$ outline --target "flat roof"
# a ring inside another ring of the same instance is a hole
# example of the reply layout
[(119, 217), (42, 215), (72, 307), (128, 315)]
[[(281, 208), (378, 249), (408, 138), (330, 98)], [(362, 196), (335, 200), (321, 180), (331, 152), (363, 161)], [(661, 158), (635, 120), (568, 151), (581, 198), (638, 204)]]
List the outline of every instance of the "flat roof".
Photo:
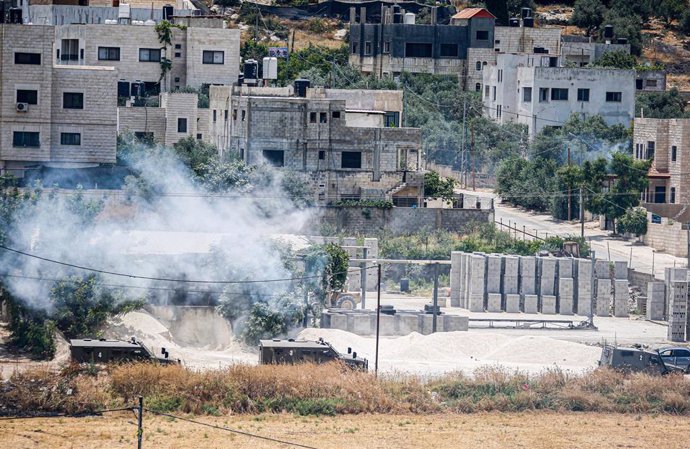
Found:
[(260, 346), (266, 348), (273, 348), (277, 347), (284, 348), (299, 348), (322, 349), (330, 349), (330, 346), (325, 343), (321, 343), (316, 341), (295, 341), (274, 339), (272, 340), (260, 340)]
[(126, 341), (112, 340), (86, 339), (71, 339), (70, 342), (70, 346), (75, 347), (104, 347), (127, 348), (132, 348), (143, 349), (143, 347), (138, 344), (134, 344)]

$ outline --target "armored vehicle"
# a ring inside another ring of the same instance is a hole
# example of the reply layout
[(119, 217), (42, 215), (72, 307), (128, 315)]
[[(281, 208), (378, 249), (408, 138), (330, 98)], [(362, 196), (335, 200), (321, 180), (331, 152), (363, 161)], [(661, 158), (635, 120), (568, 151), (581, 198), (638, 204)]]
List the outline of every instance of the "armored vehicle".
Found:
[(663, 375), (675, 372), (683, 372), (683, 369), (671, 364), (667, 364), (657, 351), (647, 351), (642, 349), (617, 347), (607, 345), (602, 350), (602, 354), (599, 363), (600, 366), (608, 366), (618, 370), (633, 372), (643, 372), (655, 375)]
[(179, 363), (179, 360), (170, 359), (168, 351), (163, 347), (161, 353), (162, 357), (157, 357), (147, 348), (133, 337), (130, 341), (126, 341), (99, 339), (74, 339), (70, 340), (70, 351), (72, 360), (77, 363), (103, 363), (123, 361), (156, 361), (162, 363)]
[(369, 368), (367, 359), (357, 357), (357, 353), (348, 348), (348, 354), (341, 354), (331, 345), (322, 339), (318, 341), (297, 341), (293, 339), (286, 340), (275, 339), (271, 340), (260, 340), (259, 347), (259, 364), (287, 364), (310, 363), (320, 364), (338, 360), (344, 363), (349, 367), (365, 371)]

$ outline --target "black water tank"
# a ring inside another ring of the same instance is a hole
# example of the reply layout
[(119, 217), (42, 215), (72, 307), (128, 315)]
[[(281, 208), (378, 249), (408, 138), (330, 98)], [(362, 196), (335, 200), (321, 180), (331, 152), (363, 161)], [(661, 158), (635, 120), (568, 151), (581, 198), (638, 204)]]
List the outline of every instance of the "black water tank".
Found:
[(510, 18), (509, 21), (509, 26), (512, 27), (519, 27), (520, 25), (520, 19), (518, 18)]
[(400, 281), (400, 291), (403, 292), (409, 292), (410, 290), (410, 282), (408, 278), (401, 278)]
[(526, 7), (522, 7), (524, 8), (521, 8), (521, 17), (524, 19), (532, 16), (532, 12), (531, 8)]
[(527, 17), (523, 18), (523, 25), (524, 27), (533, 28), (534, 26), (534, 18), (532, 17)]
[(298, 97), (306, 97), (307, 92), (307, 88), (311, 87), (310, 86), (310, 80), (306, 79), (298, 79), (294, 81), (295, 93)]
[(21, 24), (23, 23), (22, 10), (21, 8), (10, 8), (9, 11), (9, 23), (14, 24)]
[(403, 23), (403, 14), (399, 12), (393, 14), (393, 23)]
[(164, 20), (170, 21), (172, 18), (174, 14), (174, 7), (171, 5), (164, 5), (162, 9), (163, 19)]
[(614, 34), (614, 29), (612, 25), (607, 25), (604, 27), (603, 36), (603, 37), (609, 39), (613, 38)]
[(118, 97), (129, 97), (130, 95), (130, 83), (126, 81), (118, 81)]
[(394, 4), (393, 7), (393, 13), (395, 14), (397, 13), (401, 13), (401, 8), (398, 4)]
[(628, 44), (628, 39), (626, 38), (618, 38), (617, 41), (618, 44)]
[(6, 15), (5, 8), (5, 3), (2, 1), (0, 1), (0, 24), (5, 23), (5, 13)]
[(245, 82), (250, 83), (255, 83), (258, 79), (258, 63), (255, 59), (250, 59), (246, 61), (245, 60), (243, 74), (244, 72), (244, 78)]

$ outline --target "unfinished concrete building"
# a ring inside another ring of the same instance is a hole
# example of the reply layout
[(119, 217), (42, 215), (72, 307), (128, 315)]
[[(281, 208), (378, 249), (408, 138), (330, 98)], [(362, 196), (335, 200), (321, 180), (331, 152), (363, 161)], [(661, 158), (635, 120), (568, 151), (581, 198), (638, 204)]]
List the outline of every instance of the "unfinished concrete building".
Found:
[[(223, 86), (210, 86), (210, 112), (216, 116), (209, 123), (211, 138), (221, 150), (233, 152), (250, 164), (268, 163), (277, 167), (304, 172), (310, 175), (319, 205), (329, 204), (345, 199), (386, 199), (399, 206), (420, 206), (423, 193), (422, 156), (420, 148), (421, 138), (419, 129), (394, 127), (402, 113), (401, 94), (389, 91), (341, 92), (318, 88), (306, 90), (304, 97), (291, 95), (291, 89), (255, 88)], [(388, 108), (393, 110), (360, 109), (356, 107)]]

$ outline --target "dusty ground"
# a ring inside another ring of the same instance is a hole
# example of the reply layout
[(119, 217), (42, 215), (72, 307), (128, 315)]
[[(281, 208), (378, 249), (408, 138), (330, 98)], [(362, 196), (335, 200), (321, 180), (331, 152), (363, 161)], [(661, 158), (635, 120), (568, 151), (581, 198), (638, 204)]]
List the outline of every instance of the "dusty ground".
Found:
[[(541, 449), (552, 448), (651, 448), (659, 443), (659, 437), (672, 429), (674, 435), (689, 435), (690, 421), (687, 417), (598, 414), (562, 414), (540, 413), (506, 414), (492, 413), (488, 414), (456, 415), (451, 414), (422, 416), (370, 415), (330, 417), (301, 417), (289, 415), (237, 416), (229, 417), (197, 417), (198, 421), (236, 429), (318, 448), (341, 449), (360, 448), (385, 449), (415, 449), (423, 447), (430, 449), (519, 448)], [(136, 420), (130, 412), (102, 417), (35, 419), (0, 422), (0, 447), (13, 448), (49, 447), (53, 449), (70, 448), (130, 448), (136, 446)], [(144, 415), (144, 447), (162, 449), (171, 448), (216, 448), (255, 449), (289, 447), (194, 424)], [(685, 438), (663, 438), (663, 447), (670, 449), (687, 447)]]

